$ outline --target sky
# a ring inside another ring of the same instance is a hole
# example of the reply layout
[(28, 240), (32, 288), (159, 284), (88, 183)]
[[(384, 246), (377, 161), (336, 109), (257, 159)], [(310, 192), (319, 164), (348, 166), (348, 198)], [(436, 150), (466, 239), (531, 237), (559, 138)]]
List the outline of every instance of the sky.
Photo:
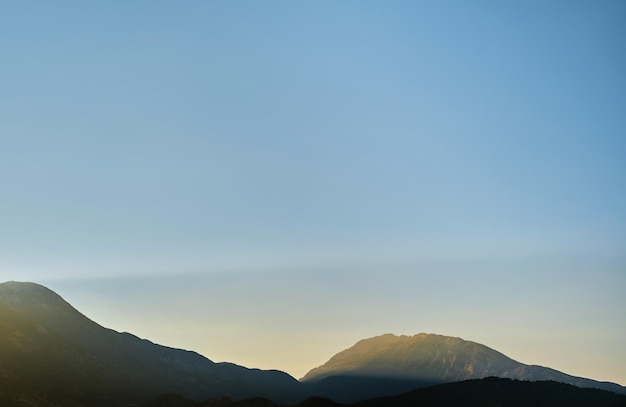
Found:
[(575, 375), (626, 384), (626, 5), (621, 1), (422, 1), (114, 2), (5, 2), (0, 18), (0, 280), (35, 281), (50, 287), (97, 323), (169, 346), (194, 350), (215, 361), (228, 361), (251, 367), (280, 369), (299, 377), (361, 339), (389, 332), (397, 334), (438, 333), (480, 342), (525, 363), (548, 366)]

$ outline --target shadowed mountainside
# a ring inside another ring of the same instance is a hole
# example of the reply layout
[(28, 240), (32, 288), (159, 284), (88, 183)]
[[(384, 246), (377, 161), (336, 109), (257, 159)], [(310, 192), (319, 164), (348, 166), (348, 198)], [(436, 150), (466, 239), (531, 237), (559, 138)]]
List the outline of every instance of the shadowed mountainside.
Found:
[(7, 282), (0, 284), (0, 406), (49, 405), (74, 405), (111, 406), (142, 402), (164, 392), (173, 392), (198, 400), (227, 395), (236, 398), (263, 396), (278, 402), (295, 403), (302, 399), (299, 382), (284, 372), (249, 369), (229, 363), (215, 363), (197, 353), (158, 345), (127, 333), (120, 333), (103, 327), (90, 320), (49, 289), (34, 283)]
[[(580, 387), (599, 388), (615, 392), (626, 393), (626, 389), (614, 383), (601, 382), (569, 375), (549, 368), (522, 364), (486, 346), (458, 338), (423, 333), (413, 336), (397, 336), (389, 334), (362, 340), (352, 347), (333, 356), (327, 363), (308, 372), (301, 380), (308, 384), (348, 376), (351, 380), (381, 378), (428, 383), (447, 383), (493, 376), (498, 377), (530, 381), (545, 381), (549, 380), (566, 383)], [(356, 394), (349, 401), (363, 399)], [(333, 396), (329, 392), (325, 396)]]
[[(338, 404), (328, 399), (317, 397), (310, 398), (297, 405), (297, 407), (413, 407), (481, 407), (488, 406), (511, 407), (552, 407), (557, 406), (580, 407), (626, 407), (626, 396), (598, 389), (581, 388), (566, 384), (551, 381), (529, 382), (500, 378), (490, 377), (427, 387), (394, 396), (367, 400), (350, 404)], [(201, 403), (196, 403), (171, 395), (153, 400), (141, 407), (278, 407), (267, 399), (259, 398), (238, 401), (234, 401), (227, 398), (208, 400)]]
[[(197, 404), (193, 400), (206, 400), (212, 406), (231, 403), (249, 403), (236, 405), (272, 405), (268, 400), (285, 405), (293, 405), (310, 396), (322, 396), (340, 402), (351, 402), (402, 393), (435, 384), (485, 376), (501, 376), (529, 380), (551, 380), (567, 382), (582, 387), (602, 387), (612, 391), (626, 393), (625, 389), (618, 385), (574, 377), (543, 367), (523, 365), (483, 345), (444, 336), (421, 334), (412, 337), (387, 335), (361, 341), (351, 348), (336, 355), (326, 364), (309, 372), (301, 383), (284, 372), (250, 369), (229, 363), (215, 363), (197, 353), (158, 345), (127, 333), (121, 333), (105, 328), (90, 320), (49, 289), (34, 283), (7, 282), (0, 284), (0, 405), (4, 407), (70, 407), (137, 406), (149, 399), (152, 406), (189, 406)], [(334, 405), (328, 400), (318, 397), (301, 402), (303, 406)]]
[(496, 406), (505, 407), (552, 407), (557, 406), (580, 407), (626, 407), (626, 396), (598, 389), (581, 388), (566, 384), (552, 381), (540, 381), (534, 382), (491, 377), (445, 384), (416, 390), (400, 395), (364, 401), (353, 405), (360, 407), (405, 407), (424, 406), (451, 407), (455, 406), (472, 407)]

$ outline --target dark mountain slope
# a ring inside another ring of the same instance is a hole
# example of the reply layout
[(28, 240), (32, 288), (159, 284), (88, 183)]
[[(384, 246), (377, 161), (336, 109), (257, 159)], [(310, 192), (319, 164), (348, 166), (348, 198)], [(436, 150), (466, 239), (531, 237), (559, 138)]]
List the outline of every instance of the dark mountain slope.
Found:
[[(127, 333), (120, 333), (102, 327), (84, 316), (51, 290), (37, 284), (9, 282), (0, 284), (0, 407), (109, 406), (134, 406), (152, 399), (155, 405), (191, 405), (189, 400), (204, 400), (228, 396), (234, 400), (254, 398), (251, 403), (266, 403), (265, 398), (281, 404), (294, 404), (311, 395), (328, 397), (338, 401), (356, 401), (371, 397), (396, 394), (435, 383), (494, 375), (532, 380), (550, 379), (590, 387), (602, 387), (624, 393), (622, 386), (573, 377), (547, 368), (523, 365), (485, 346), (455, 338), (422, 334), (411, 337), (382, 336), (365, 340), (334, 357), (326, 364), (308, 373), (303, 384), (283, 372), (249, 369), (229, 363), (215, 363), (197, 353), (160, 346)], [(317, 403), (333, 404), (327, 400), (314, 398), (307, 401), (311, 407)], [(172, 394), (155, 399), (156, 394)]]
[[(492, 376), (532, 381), (540, 381), (551, 380), (570, 384), (581, 387), (599, 388), (616, 392), (626, 393), (626, 389), (616, 384), (596, 381), (572, 376), (545, 367), (524, 365), (486, 346), (457, 338), (422, 333), (414, 336), (397, 336), (389, 334), (363, 340), (346, 350), (335, 355), (325, 364), (308, 372), (303, 378), (303, 382), (321, 382), (332, 377), (371, 378), (381, 378), (432, 383), (446, 383)], [(353, 396), (359, 398), (358, 394)]]
[(175, 392), (196, 400), (227, 395), (236, 398), (264, 396), (279, 402), (296, 402), (301, 399), (299, 382), (284, 372), (255, 370), (227, 363), (215, 363), (196, 353), (157, 345), (129, 334), (106, 329), (85, 317), (51, 290), (33, 283), (6, 282), (0, 285), (0, 405), (38, 405), (48, 401), (55, 405), (73, 405), (110, 406), (142, 402), (164, 392)]
[(420, 389), (400, 395), (364, 401), (353, 404), (354, 407), (412, 407), (416, 406), (427, 407), (433, 406), (442, 407), (480, 407), (489, 406), (512, 407), (554, 407), (558, 406), (577, 407), (626, 407), (626, 396), (598, 389), (581, 388), (566, 384), (552, 381), (531, 382), (491, 377), (483, 379), (478, 379), (440, 385)]
[[(395, 396), (367, 400), (351, 404), (339, 404), (327, 399), (317, 397), (309, 398), (296, 407), (417, 407), (483, 407), (487, 406), (512, 407), (626, 407), (626, 396), (606, 391), (595, 389), (580, 388), (570, 385), (549, 381), (529, 382), (491, 377), (433, 386), (416, 390)], [(215, 399), (195, 404), (170, 395), (145, 404), (144, 407), (271, 407), (277, 407), (268, 400), (260, 398), (238, 401), (227, 399)], [(172, 401), (172, 404), (163, 404), (158, 401)]]

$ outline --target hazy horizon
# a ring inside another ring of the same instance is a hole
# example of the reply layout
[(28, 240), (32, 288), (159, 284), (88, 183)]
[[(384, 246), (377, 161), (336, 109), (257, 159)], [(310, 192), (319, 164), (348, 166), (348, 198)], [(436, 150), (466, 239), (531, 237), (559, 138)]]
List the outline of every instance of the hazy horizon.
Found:
[(112, 2), (93, 4), (70, 2), (5, 4), (0, 15), (0, 75), (0, 280), (34, 281), (48, 286), (97, 323), (165, 345), (194, 350), (213, 360), (287, 371), (297, 378), (361, 339), (386, 333), (411, 335), (426, 331), (483, 343), (521, 362), (548, 366), (569, 374), (626, 384), (626, 114), (626, 2), (607, 1), (497, 2), (326, 1), (308, 2)]
[[(495, 268), (470, 273), (436, 270), (432, 268), (421, 274), (424, 280), (417, 286), (410, 285), (416, 278), (414, 270), (398, 267), (382, 275), (370, 270), (285, 271), (241, 271), (82, 279), (41, 280), (41, 283), (54, 290), (91, 319), (108, 328), (131, 333), (160, 344), (195, 351), (216, 362), (230, 362), (253, 368), (282, 370), (299, 379), (307, 372), (362, 339), (389, 333), (409, 336), (423, 332), (458, 337), (488, 346), (522, 363), (550, 367), (571, 375), (624, 384), (621, 357), (623, 349), (618, 326), (612, 325), (621, 318), (619, 307), (607, 314), (598, 315), (598, 309), (608, 309), (621, 303), (623, 275), (615, 272), (587, 274), (579, 271), (566, 271), (545, 276), (541, 271), (507, 276)], [(576, 322), (585, 320), (585, 331), (577, 330)], [(484, 287), (479, 290), (470, 283), (477, 278)], [(331, 288), (326, 279), (335, 281)], [(501, 288), (510, 283), (508, 291)], [(603, 299), (596, 295), (601, 290)]]

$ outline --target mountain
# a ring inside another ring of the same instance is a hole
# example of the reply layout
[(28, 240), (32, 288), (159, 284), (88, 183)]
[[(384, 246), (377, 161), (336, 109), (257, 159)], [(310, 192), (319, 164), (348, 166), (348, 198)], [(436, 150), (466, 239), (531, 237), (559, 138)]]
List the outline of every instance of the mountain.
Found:
[[(553, 381), (565, 383), (580, 387), (597, 388), (626, 394), (626, 388), (613, 383), (601, 382), (569, 375), (549, 368), (522, 364), (486, 346), (458, 338), (422, 333), (412, 336), (397, 336), (389, 334), (362, 340), (350, 348), (335, 355), (326, 363), (308, 372), (300, 381), (315, 384), (322, 389), (321, 395), (344, 401), (352, 401), (363, 399), (362, 392), (367, 390), (367, 396), (372, 398), (372, 388), (366, 384), (382, 378), (394, 385), (393, 390), (381, 387), (377, 395), (387, 395), (398, 393), (398, 385), (406, 390), (431, 384), (456, 382), (471, 379), (479, 379), (492, 376), (529, 381)], [(351, 383), (349, 392), (346, 386), (342, 387), (343, 394), (337, 394), (336, 383), (338, 382)]]
[(177, 393), (191, 399), (201, 400), (213, 397), (229, 396), (236, 399), (263, 396), (282, 403), (292, 403), (303, 399), (299, 382), (284, 372), (251, 369), (228, 363), (216, 363), (194, 352), (161, 346), (127, 333), (120, 333), (103, 327), (84, 316), (51, 290), (35, 283), (7, 282), (0, 284), (0, 405), (5, 406), (110, 406), (135, 405), (167, 392)]
[[(300, 382), (282, 371), (250, 369), (230, 363), (215, 363), (197, 353), (158, 345), (128, 333), (121, 333), (102, 327), (82, 314), (51, 290), (34, 283), (7, 282), (0, 284), (0, 407), (69, 407), (194, 406), (201, 399), (203, 407), (229, 405), (247, 406), (293, 405), (301, 402), (302, 407), (331, 406), (338, 402), (354, 402), (377, 397), (395, 395), (441, 383), (495, 376), (534, 381), (551, 380), (583, 387), (596, 387), (626, 394), (626, 389), (618, 385), (570, 376), (544, 367), (523, 365), (483, 345), (445, 336), (421, 334), (410, 337), (389, 335), (366, 339), (333, 357), (325, 364), (309, 372)], [(377, 405), (396, 405), (400, 398)], [(514, 384), (512, 390), (525, 385)], [(510, 381), (500, 385), (506, 389)], [(474, 392), (473, 384), (467, 391)]]

